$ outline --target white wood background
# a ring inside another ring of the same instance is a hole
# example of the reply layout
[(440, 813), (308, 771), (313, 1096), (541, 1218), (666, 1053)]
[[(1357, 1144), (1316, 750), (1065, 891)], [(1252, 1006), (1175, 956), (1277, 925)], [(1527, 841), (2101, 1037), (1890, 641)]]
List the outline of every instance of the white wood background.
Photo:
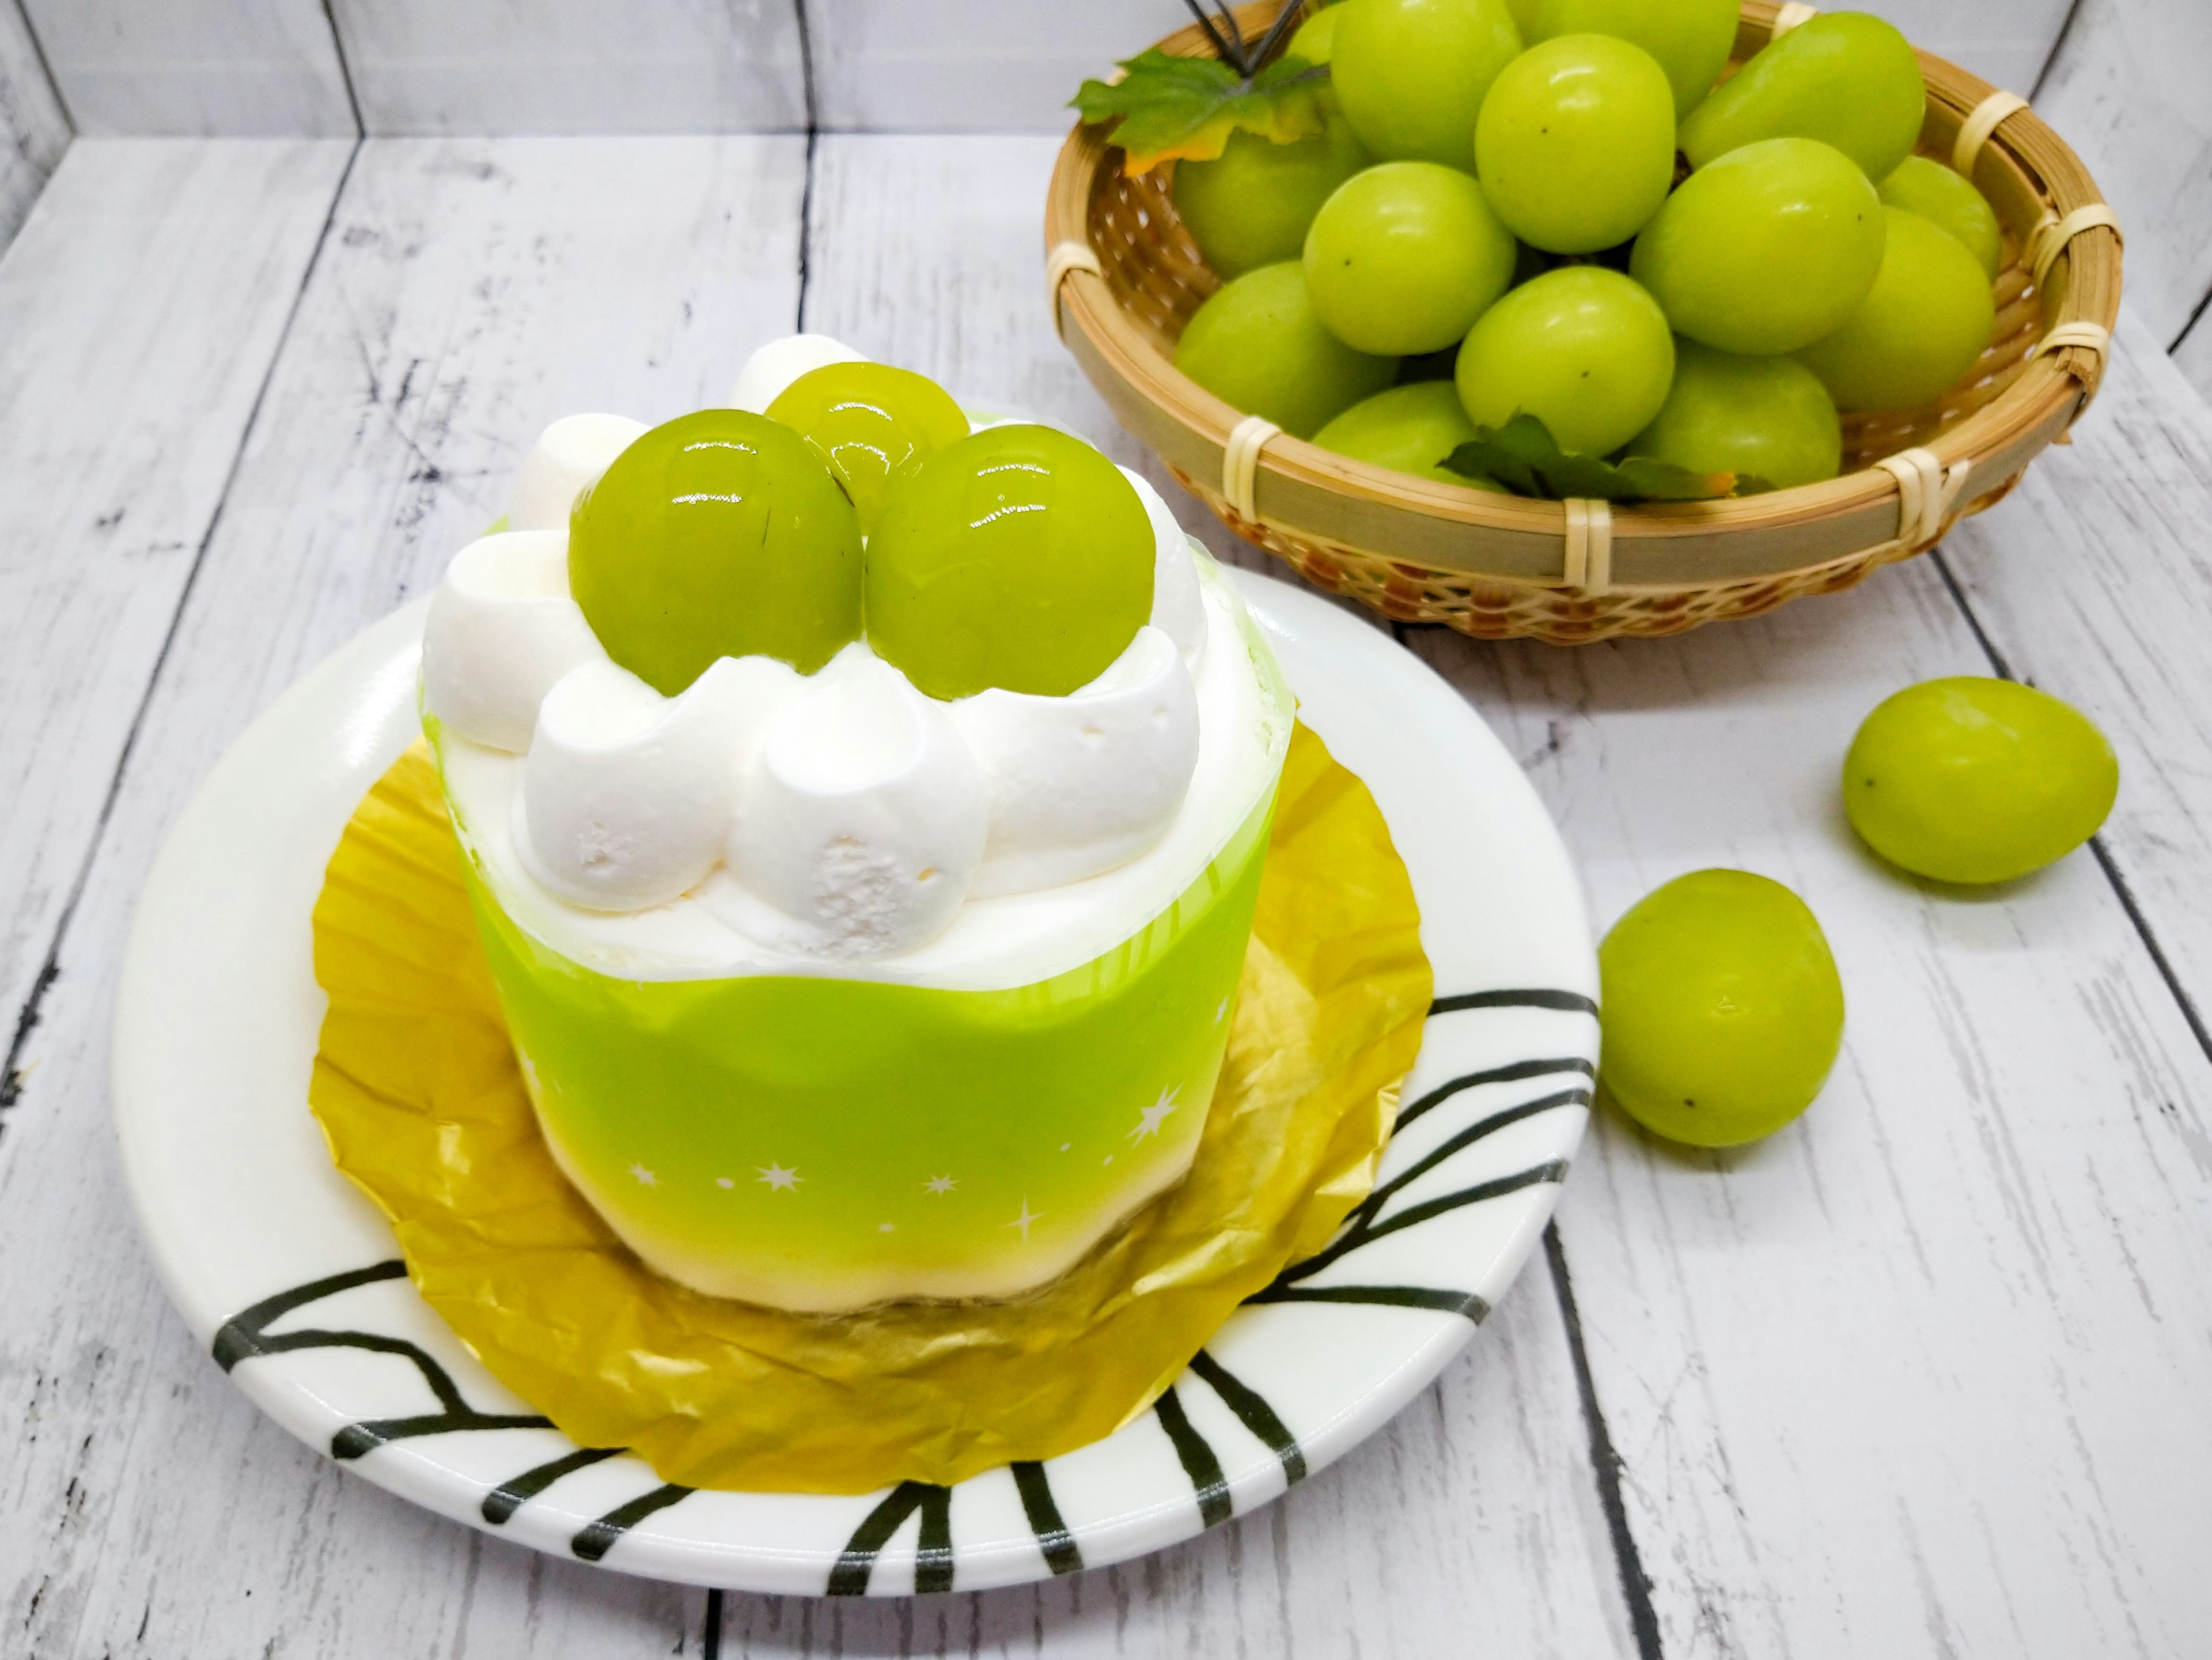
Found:
[[(2202, 296), (2207, 246), (2183, 233), (2203, 184), (2201, 7), (2083, 0), (2058, 50), (2059, 5), (1899, 8), (1919, 39), (2021, 25), (2013, 82), (2085, 149), (2134, 229), (2121, 350), (2094, 415), (2010, 499), (1923, 559), (1846, 595), (1682, 638), (1566, 652), (1406, 632), (1522, 757), (1575, 848), (1602, 924), (1668, 875), (1724, 861), (1790, 881), (1825, 920), (1852, 1000), (1846, 1056), (1814, 1115), (1748, 1153), (1686, 1158), (1603, 1118), (1566, 1193), (1555, 1242), (1455, 1367), (1383, 1436), (1272, 1508), (1166, 1555), (1030, 1590), (874, 1606), (699, 1596), (544, 1559), (416, 1512), (290, 1442), (233, 1391), (173, 1318), (130, 1230), (106, 1128), (109, 982), (136, 891), (161, 833), (223, 745), (309, 663), (414, 593), (499, 505), (526, 442), (554, 414), (599, 405), (657, 419), (717, 394), (751, 344), (803, 321), (989, 398), (1064, 419), (1140, 463), (1054, 340), (1040, 295), (1039, 205), (1055, 140), (1019, 137), (351, 137), (356, 99), (373, 131), (547, 124), (610, 90), (578, 64), (648, 63), (672, 41), (798, 64), (798, 15), (653, 0), (622, 40), (593, 34), (586, 6), (529, 8), (532, 74), (479, 106), (410, 65), (497, 53), (496, 32), (422, 0), (332, 0), (344, 60), (301, 31), (321, 7), (167, 0), (162, 33), (119, 0), (30, 0), (61, 100), (9, 0), (0, 4), (0, 211), (54, 173), (0, 270), (0, 1007), (17, 1012), (0, 1135), (0, 1653), (33, 1656), (1521, 1654), (1570, 1657), (2201, 1655), (2212, 1619), (2212, 1424), (2201, 1406), (2212, 1369), (2212, 415), (2185, 376), (2212, 364), (2200, 336), (2166, 352)], [(1834, 769), (1858, 716), (1900, 684), (2000, 665), (2081, 703), (2121, 749), (2124, 793), (2099, 848), (1993, 896), (1965, 897), (1905, 883), (1861, 853), (1835, 812)], [(817, 127), (1048, 123), (1006, 74), (946, 78), (952, 112), (915, 94), (937, 45), (881, 0), (812, 0)], [(281, 70), (295, 139), (67, 138), (69, 130), (204, 130)], [(805, 84), (723, 67), (671, 82), (684, 99), (787, 96), (805, 124)], [(936, 0), (929, 12), (1036, 20), (1042, 4)], [(871, 91), (880, 63), (903, 61), (908, 91)]]

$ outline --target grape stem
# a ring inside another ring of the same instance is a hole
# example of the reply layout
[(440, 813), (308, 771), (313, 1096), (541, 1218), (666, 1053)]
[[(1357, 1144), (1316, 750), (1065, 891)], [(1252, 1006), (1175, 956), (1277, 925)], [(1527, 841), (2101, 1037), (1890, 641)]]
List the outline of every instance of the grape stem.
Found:
[(1216, 0), (1216, 9), (1229, 32), (1225, 37), (1200, 0), (1184, 0), (1222, 59), (1235, 68), (1248, 85), (1274, 54), (1274, 51), (1305, 9), (1304, 0), (1286, 0), (1255, 48), (1249, 45), (1225, 0)]

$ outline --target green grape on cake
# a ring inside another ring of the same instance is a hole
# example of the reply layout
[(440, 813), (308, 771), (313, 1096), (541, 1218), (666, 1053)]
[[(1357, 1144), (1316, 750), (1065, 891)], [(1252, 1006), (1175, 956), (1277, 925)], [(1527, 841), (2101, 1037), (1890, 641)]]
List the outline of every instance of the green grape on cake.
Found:
[(1605, 1093), (1645, 1128), (1670, 1140), (1701, 1147), (1729, 1147), (1761, 1139), (1796, 1120), (1817, 1097), (1840, 1050), (1845, 1012), (1841, 981), (1819, 921), (1788, 887), (1749, 873), (1715, 868), (1679, 877), (1640, 900), (1616, 923), (1600, 946), (1602, 1057), (1599, 1080)]
[(1609, 455), (1650, 423), (1666, 401), (1674, 368), (1674, 344), (1663, 313), (1648, 294), (1626, 276), (1595, 266), (1568, 266), (1544, 274), (1512, 290), (1485, 313), (1462, 344), (1456, 371), (1456, 389), (1468, 414), (1480, 426), (1501, 428), (1517, 412), (1540, 419), (1561, 449), (1591, 455)]
[(1470, 479), (1440, 465), (1462, 444), (1475, 439), (1476, 430), (1451, 380), (1432, 380), (1402, 385), (1376, 394), (1340, 414), (1315, 435), (1313, 441), (1320, 448), (1389, 469), (1459, 486), (1497, 489), (1490, 481)]
[(1782, 137), (1745, 145), (1703, 167), (1676, 189), (1634, 243), (1630, 273), (1656, 299), (1675, 331), (1720, 350), (1747, 355), (1772, 355), (1806, 347), (1840, 327), (1873, 286), (1882, 263), (1886, 228), (1881, 200), (1865, 175), (1843, 152), (1815, 140)]
[(1564, 35), (1592, 33), (1619, 37), (1650, 54), (1668, 77), (1677, 118), (1696, 106), (1712, 88), (1727, 63), (1735, 40), (1739, 13), (1734, 0), (1523, 0), (1530, 16), (1522, 31), (1531, 44)]
[(1836, 11), (1816, 15), (1767, 46), (1686, 115), (1680, 126), (1680, 146), (1693, 168), (1701, 168), (1728, 152), (1759, 141), (1787, 137), (1818, 139), (1845, 153), (1871, 180), (1886, 178), (1911, 151), (1921, 132), (1927, 96), (1917, 55), (1899, 31), (1882, 19), (1862, 12)]
[(2001, 266), (2003, 230), (1991, 206), (1971, 182), (1947, 165), (1924, 156), (1907, 156), (1877, 187), (1884, 204), (1917, 214), (1958, 240), (1975, 258), (1987, 278), (1994, 281)]
[(1387, 357), (1437, 351), (1455, 344), (1509, 283), (1516, 258), (1515, 238), (1492, 210), (1481, 186), (1465, 172), (1425, 161), (1399, 161), (1368, 167), (1334, 191), (1316, 216), (1304, 244), (1303, 264), (1307, 292), (1320, 322), (1345, 344), (1367, 354)]
[(1042, 696), (1066, 696), (1097, 678), (1124, 652), (1152, 610), (1155, 535), (1144, 503), (1120, 470), (1094, 447), (1056, 429), (1031, 424), (989, 428), (927, 456), (902, 473), (887, 492), (867, 550), (866, 606), (869, 645), (929, 697), (963, 699), (992, 688)]
[(1559, 36), (1529, 49), (1498, 76), (1483, 105), (1474, 134), (1476, 168), (1484, 195), (1513, 234), (1539, 249), (1562, 254), (1589, 253), (1627, 241), (1649, 221), (1667, 197), (1675, 165), (1673, 95), (1661, 66), (1642, 48), (1607, 34), (1582, 33)]
[(863, 534), (872, 531), (884, 490), (890, 477), (908, 463), (967, 435), (969, 422), (957, 403), (937, 384), (914, 372), (871, 362), (831, 364), (801, 375), (769, 405), (768, 416), (797, 430), (823, 459), (854, 505)]
[(1175, 368), (1241, 412), (1263, 417), (1297, 437), (1307, 438), (1343, 410), (1393, 383), (1398, 358), (1361, 352), (1340, 340), (1322, 324), (1311, 301), (1302, 264), (1294, 260), (1261, 268), (1230, 282), (1204, 302), (1187, 324), (1175, 350)]
[(1798, 352), (1798, 358), (1819, 375), (1843, 410), (1875, 411), (1917, 407), (1933, 399), (1966, 374), (1990, 343), (1995, 319), (1993, 295), (1986, 277), (1964, 245), (1918, 215), (1886, 207), (1887, 234), (1882, 264), (1872, 289), (1837, 330)]
[(2087, 841), (2101, 826), (2117, 798), (2120, 769), (2110, 745), (2098, 727), (2071, 705), (2032, 687), (1990, 678), (1958, 677), (1928, 681), (1894, 694), (1869, 714), (1852, 741), (1843, 768), (1843, 790), (1850, 822), (1866, 843), (1890, 862), (1917, 874), (1948, 882), (1979, 885), (2014, 879), (2048, 865)]
[(1679, 340), (1673, 384), (1660, 412), (1629, 446), (1629, 453), (1667, 461), (1697, 472), (1749, 475), (1781, 489), (1836, 477), (1841, 463), (1840, 422), (1833, 402), (1816, 375), (1790, 357), (1747, 357), (1721, 352), (1692, 341)]
[(861, 535), (854, 508), (818, 453), (792, 429), (764, 417), (732, 410), (705, 410), (653, 428), (629, 445), (579, 500), (571, 518), (566, 566), (572, 594), (609, 657), (665, 696), (680, 693), (718, 658), (764, 655), (811, 673), (861, 634)]
[(1381, 159), (1426, 161), (1463, 168), (1473, 167), (1473, 131), (1485, 94), (1498, 75), (1522, 49), (1523, 40), (1504, 0), (1346, 0), (1334, 33), (1331, 82), (1342, 108), (1370, 151)]

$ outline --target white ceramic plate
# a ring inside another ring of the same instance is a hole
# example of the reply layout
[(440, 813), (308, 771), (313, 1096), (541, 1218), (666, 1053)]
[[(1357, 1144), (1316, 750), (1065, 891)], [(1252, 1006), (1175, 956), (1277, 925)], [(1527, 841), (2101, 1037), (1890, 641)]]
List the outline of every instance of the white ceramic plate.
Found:
[(1155, 1408), (1107, 1439), (1050, 1462), (998, 1470), (947, 1489), (914, 1483), (861, 1498), (698, 1492), (663, 1485), (643, 1462), (617, 1450), (579, 1449), (495, 1383), (411, 1291), (384, 1219), (333, 1168), (305, 1098), (324, 1000), (311, 972), (310, 915), (329, 856), (362, 794), (414, 739), (421, 603), (371, 628), (293, 688), (228, 752), (182, 816), (155, 865), (137, 915), (118, 988), (113, 1071), (117, 1125), (129, 1188), (155, 1262), (193, 1333), (253, 1401), (293, 1433), (398, 1494), (471, 1525), (626, 1572), (694, 1584), (777, 1593), (887, 1595), (1012, 1584), (1152, 1552), (1267, 1502), (1379, 1428), (1459, 1351), (1538, 1241), (1584, 1126), (1596, 1043), (1595, 958), (1576, 880), (1546, 813), (1509, 755), (1458, 696), (1388, 636), (1301, 590), (1238, 574), (1301, 699), (1302, 716), (1376, 794), (1413, 877), (1439, 994), (1376, 1191), (1334, 1243), (1240, 1310)]

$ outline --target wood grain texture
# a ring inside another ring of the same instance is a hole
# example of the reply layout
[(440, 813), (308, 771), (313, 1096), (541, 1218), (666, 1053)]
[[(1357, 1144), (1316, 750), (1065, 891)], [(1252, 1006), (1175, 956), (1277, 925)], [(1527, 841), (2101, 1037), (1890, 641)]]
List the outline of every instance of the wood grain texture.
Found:
[(9, 0), (0, 5), (0, 252), (11, 241), (70, 143), (73, 132), (66, 114), (58, 100), (22, 11)]
[(2212, 65), (2212, 7), (2161, 0), (2081, 0), (2081, 9), (2037, 100), (2039, 112), (2084, 160), (2121, 218), (2127, 235), (2125, 278), (2129, 308), (2165, 346), (2173, 343), (2212, 287), (2212, 100), (2205, 92)]
[[(422, 585), (498, 511), (526, 445), (554, 414), (604, 406), (662, 418), (718, 393), (756, 339), (788, 330), (795, 309), (803, 140), (700, 139), (371, 143), (351, 174), (151, 701), (27, 1058), (33, 1064), (0, 1151), (0, 1416), (30, 1427), (0, 1462), (0, 1623), (11, 1656), (295, 1654), (361, 1660), (438, 1652), (622, 1657), (698, 1653), (704, 1598), (521, 1551), (419, 1512), (329, 1464), (256, 1414), (186, 1338), (130, 1231), (106, 1122), (105, 1061), (112, 979), (134, 897), (165, 827), (232, 736), (302, 669)], [(217, 431), (222, 379), (198, 360), (78, 388), (80, 430)], [(95, 682), (132, 661), (122, 647), (88, 637), (75, 657), (43, 660), (46, 682)], [(117, 454), (143, 496), (173, 496), (188, 451), (143, 453)], [(109, 180), (121, 210), (176, 186), (159, 173)], [(53, 858), (85, 848), (91, 826), (47, 812)], [(79, 145), (54, 188), (70, 186), (77, 155), (240, 148)], [(38, 756), (39, 794), (69, 775), (64, 751)], [(16, 477), (29, 439), (11, 428), (0, 471)], [(83, 296), (74, 350), (108, 319)], [(27, 721), (34, 708), (12, 682), (0, 707)], [(335, 167), (325, 169), (313, 222), (325, 216)]]
[(21, 0), (79, 133), (87, 136), (339, 137), (358, 131), (341, 61), (320, 0)]
[(2203, 528), (2212, 520), (2212, 414), (2145, 327), (2124, 313), (2117, 356), (2097, 401), (2068, 446), (2046, 451), (2003, 510), (1966, 521), (1946, 544), (1942, 555), (2014, 673), (2087, 709), (2103, 724), (2122, 760), (2123, 796), (2101, 839), (2144, 911), (2184, 989), (2201, 1014), (2212, 1009), (2212, 555)]
[[(2189, 1541), (2212, 1529), (2212, 1428), (2195, 1406), (2212, 1371), (2211, 1067), (2097, 864), (2087, 853), (1995, 893), (1941, 892), (1882, 866), (1856, 843), (1838, 810), (1838, 763), (1857, 721), (1886, 694), (1924, 677), (1987, 672), (1984, 654), (1932, 562), (1896, 567), (1850, 593), (1681, 637), (1561, 652), (1421, 631), (1414, 643), (1468, 693), (1524, 761), (1576, 853), (1602, 927), (1662, 880), (1703, 866), (1747, 867), (1791, 885), (1822, 919), (1843, 974), (1850, 1014), (1844, 1057), (1810, 1115), (1763, 1144), (1725, 1156), (1670, 1151), (1601, 1114), (1559, 1219), (1669, 1660), (1738, 1655), (2188, 1655), (2212, 1605)], [(1991, 514), (1991, 530), (2034, 516), (2018, 502)]]
[(11, 808), (0, 820), (0, 1008), (23, 1009), (82, 870), (115, 773), (189, 573), (215, 519), (246, 424), (323, 228), (350, 145), (343, 142), (84, 140), (72, 146), (29, 224), (0, 262), (0, 773)]
[(1874, 0), (1874, 3), (1829, 9), (1869, 10), (1894, 22), (1914, 45), (1953, 62), (1999, 87), (2028, 94), (2057, 42), (2069, 9), (2068, 0)]
[(667, 133), (804, 130), (806, 106), (795, 0), (635, 0), (619, 6), (573, 0), (333, 0), (333, 11), (368, 131), (374, 135)]
[(2208, 301), (2212, 301), (2212, 293), (2207, 294), (2191, 320), (2193, 326), (2189, 327), (2172, 352), (2172, 361), (2187, 381), (2203, 398), (2212, 400), (2212, 327), (2206, 326), (2203, 320)]

